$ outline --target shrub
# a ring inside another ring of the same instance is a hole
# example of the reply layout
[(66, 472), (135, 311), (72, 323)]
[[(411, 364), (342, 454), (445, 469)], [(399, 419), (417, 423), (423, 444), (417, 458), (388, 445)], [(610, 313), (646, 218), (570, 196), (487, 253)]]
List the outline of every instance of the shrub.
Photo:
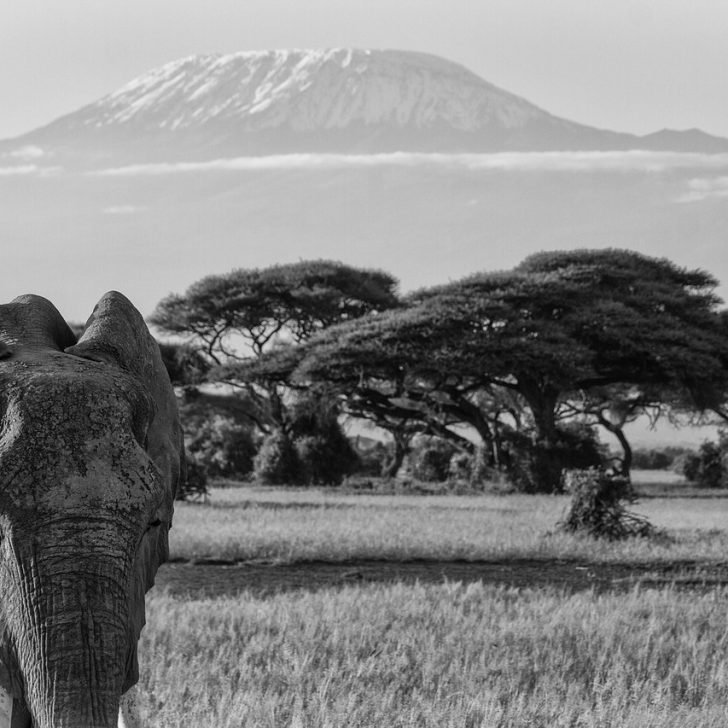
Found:
[(378, 441), (372, 442), (362, 442), (362, 438), (356, 438), (352, 443), (357, 459), (355, 471), (356, 475), (378, 478), (382, 476), (386, 466), (391, 457), (391, 451), (394, 446), (390, 443), (386, 444)]
[(459, 481), (463, 481), (470, 482), (473, 468), (474, 455), (466, 452), (456, 452), (451, 458), (448, 467), (448, 479)]
[(662, 470), (666, 469), (671, 465), (672, 459), (666, 452), (653, 449), (638, 449), (633, 452), (632, 467), (645, 470)]
[(188, 434), (186, 440), (187, 450), (196, 461), (205, 467), (210, 477), (236, 478), (240, 479), (248, 476), (253, 468), (256, 446), (253, 434), (250, 428), (221, 415), (214, 415), (203, 419), (198, 419), (196, 429), (191, 423), (186, 427)]
[(640, 448), (633, 451), (632, 467), (636, 469), (651, 470), (663, 470), (674, 468), (677, 461), (684, 459), (684, 456), (690, 452), (687, 448), (670, 446), (664, 448), (656, 449)]
[(692, 453), (685, 457), (683, 468), (683, 473), (687, 479), (700, 487), (711, 488), (725, 487), (728, 482), (728, 475), (726, 459), (728, 448), (725, 435), (722, 433), (718, 444), (708, 441), (703, 442), (697, 453)]
[(179, 393), (179, 411), (187, 452), (200, 464), (205, 467), (210, 477), (237, 479), (246, 478), (251, 473), (258, 438), (253, 429), (249, 418), (245, 416), (249, 403), (238, 394), (230, 395), (202, 391), (194, 387), (187, 387)]
[(358, 456), (339, 423), (339, 409), (337, 399), (325, 390), (310, 390), (296, 399), (289, 408), (288, 419), (289, 436), (295, 450), (298, 469), (298, 482), (305, 484), (315, 484), (338, 485), (346, 475), (354, 471), (358, 462)]
[(446, 440), (436, 437), (418, 437), (414, 443), (409, 458), (410, 470), (412, 477), (423, 482), (442, 482), (448, 479), (450, 467), (450, 462), (454, 454), (458, 452), (454, 446)]
[(495, 484), (502, 480), (502, 473), (490, 466), (488, 460), (488, 453), (485, 447), (477, 446), (472, 453), (462, 452), (457, 452), (451, 457), (449, 465), (448, 480), (458, 483), (465, 483), (472, 489), (482, 490)]
[(288, 434), (281, 429), (276, 429), (264, 439), (260, 448), (254, 460), (254, 478), (264, 484), (278, 485), (291, 484), (303, 484), (303, 473), (296, 450)]
[(294, 445), (298, 460), (302, 469), (302, 479), (307, 484), (339, 485), (344, 477), (354, 471), (358, 460), (357, 456), (350, 443), (338, 426), (325, 434), (301, 436), (295, 440)]
[(183, 501), (207, 501), (209, 496), (208, 483), (208, 473), (206, 467), (187, 453), (186, 456), (186, 471), (183, 475), (176, 496), (176, 500)]
[(579, 422), (558, 428), (556, 443), (546, 443), (532, 438), (525, 434), (514, 431), (507, 433), (507, 438), (504, 444), (505, 465), (508, 478), (517, 490), (528, 493), (549, 492), (560, 492), (563, 488), (562, 474), (564, 470), (575, 469), (601, 468), (604, 460), (604, 448), (600, 445), (595, 429)]
[(488, 451), (485, 447), (480, 446), (475, 449), (472, 458), (470, 476), (470, 484), (474, 486), (484, 486), (493, 480), (498, 481), (502, 480), (502, 474), (490, 465), (490, 455)]
[(646, 537), (654, 534), (654, 528), (647, 519), (627, 511), (624, 503), (635, 503), (635, 497), (629, 480), (623, 477), (610, 475), (600, 468), (591, 468), (583, 470), (570, 470), (563, 473), (564, 489), (573, 496), (566, 518), (558, 524), (561, 529), (568, 532), (584, 532), (594, 537), (618, 540), (635, 536)]

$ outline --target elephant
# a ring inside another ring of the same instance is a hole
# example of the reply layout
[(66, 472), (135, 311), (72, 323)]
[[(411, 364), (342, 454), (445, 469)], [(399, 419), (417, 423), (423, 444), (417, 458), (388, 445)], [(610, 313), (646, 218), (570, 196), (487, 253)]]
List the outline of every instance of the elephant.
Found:
[(0, 307), (0, 723), (15, 728), (98, 728), (133, 725), (131, 690), (138, 680), (137, 642), (145, 621), (145, 593), (153, 586), (158, 566), (168, 558), (168, 532), (172, 522), (174, 497), (184, 470), (183, 443), (175, 396), (156, 344), (139, 312), (125, 296), (113, 290), (101, 297), (78, 340), (51, 301), (36, 295), (23, 295)]

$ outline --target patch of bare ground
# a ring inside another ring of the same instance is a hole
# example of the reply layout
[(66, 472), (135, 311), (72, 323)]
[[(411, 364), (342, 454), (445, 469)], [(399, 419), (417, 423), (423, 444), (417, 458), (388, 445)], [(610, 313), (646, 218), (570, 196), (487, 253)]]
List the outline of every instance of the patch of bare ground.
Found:
[(431, 560), (389, 561), (365, 560), (342, 562), (309, 561), (290, 564), (277, 564), (253, 562), (227, 562), (212, 559), (193, 562), (175, 562), (164, 565), (157, 574), (156, 586), (173, 594), (193, 598), (227, 596), (246, 591), (258, 596), (267, 596), (295, 590), (316, 591), (323, 589), (370, 583), (408, 583), (481, 582), (519, 588), (557, 587), (571, 593), (585, 590), (608, 591), (626, 591), (638, 585), (649, 587), (672, 586), (676, 588), (703, 591), (728, 584), (728, 562), (676, 561), (665, 563), (623, 563), (564, 560), (515, 559), (487, 561), (439, 561)]

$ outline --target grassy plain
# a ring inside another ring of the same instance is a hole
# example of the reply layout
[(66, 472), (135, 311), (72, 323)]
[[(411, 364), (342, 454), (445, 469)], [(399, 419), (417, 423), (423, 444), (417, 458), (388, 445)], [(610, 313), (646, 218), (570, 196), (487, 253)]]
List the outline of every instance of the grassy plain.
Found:
[(189, 560), (211, 557), (238, 561), (257, 560), (287, 563), (310, 560), (388, 559), (392, 560), (431, 559), (573, 558), (620, 561), (668, 561), (682, 559), (723, 559), (728, 552), (728, 498), (648, 498), (637, 504), (633, 510), (648, 517), (664, 534), (656, 539), (623, 543), (600, 542), (560, 533), (555, 526), (568, 507), (568, 496), (490, 495), (466, 496), (443, 495), (431, 496), (340, 494), (334, 491), (248, 487), (214, 490), (210, 504), (178, 504), (170, 538), (171, 558)]
[[(262, 597), (245, 591), (219, 599), (188, 599), (155, 592), (148, 599), (148, 623), (142, 635), (140, 698), (149, 725), (158, 727), (245, 728), (457, 728), (709, 728), (726, 725), (728, 698), (728, 590), (721, 588), (692, 593), (671, 588), (637, 588), (626, 593), (564, 592), (551, 587), (520, 589), (452, 582), (438, 585), (373, 584), (312, 591), (303, 590)], [(608, 561), (724, 560), (728, 543), (728, 499), (653, 498), (636, 507), (665, 532), (654, 541), (609, 545), (554, 533), (554, 525), (568, 504), (564, 498), (515, 496), (431, 497), (337, 495), (329, 492), (239, 489), (216, 491), (210, 505), (181, 505), (177, 511), (171, 551), (178, 559), (222, 554), (230, 558), (294, 562), (308, 559), (576, 557)]]

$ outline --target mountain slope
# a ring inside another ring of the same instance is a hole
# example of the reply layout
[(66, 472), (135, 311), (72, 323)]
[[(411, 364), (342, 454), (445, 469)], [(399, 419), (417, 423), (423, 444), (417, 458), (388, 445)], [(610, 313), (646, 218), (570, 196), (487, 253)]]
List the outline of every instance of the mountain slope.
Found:
[(555, 117), (521, 98), (493, 86), (458, 64), (430, 55), (415, 52), (337, 49), (246, 52), (186, 57), (148, 72), (107, 96), (18, 139), (14, 143), (50, 146), (72, 155), (82, 152), (101, 159), (177, 160), (278, 153), (309, 152), (368, 153), (400, 151), (429, 152), (477, 152), (488, 151), (668, 149), (675, 143), (684, 151), (728, 151), (728, 141), (713, 137), (663, 132), (643, 138), (593, 128)]

